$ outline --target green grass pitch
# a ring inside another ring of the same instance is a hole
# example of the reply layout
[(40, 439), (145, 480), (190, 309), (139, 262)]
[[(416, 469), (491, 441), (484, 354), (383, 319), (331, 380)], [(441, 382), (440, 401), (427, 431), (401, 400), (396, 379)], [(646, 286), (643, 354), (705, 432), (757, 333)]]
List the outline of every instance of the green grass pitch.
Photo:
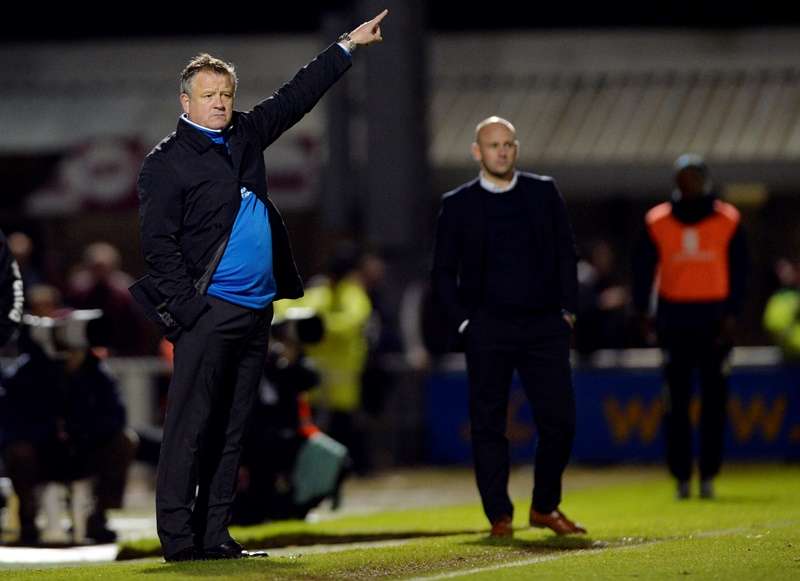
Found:
[[(45, 579), (72, 580), (137, 578), (150, 581), (295, 579), (302, 580), (383, 579), (584, 579), (800, 579), (800, 465), (754, 465), (727, 469), (717, 482), (717, 499), (675, 501), (672, 483), (667, 479), (615, 483), (568, 492), (561, 508), (589, 529), (589, 536), (558, 538), (544, 530), (526, 528), (528, 499), (517, 499), (514, 539), (506, 541), (488, 539), (488, 526), (477, 504), (353, 516), (316, 523), (291, 522), (236, 529), (233, 534), (251, 548), (275, 548), (270, 558), (231, 562), (162, 563), (155, 540), (123, 546), (123, 556), (134, 559), (110, 564), (0, 571), (0, 579)], [(323, 543), (327, 548), (303, 546)]]

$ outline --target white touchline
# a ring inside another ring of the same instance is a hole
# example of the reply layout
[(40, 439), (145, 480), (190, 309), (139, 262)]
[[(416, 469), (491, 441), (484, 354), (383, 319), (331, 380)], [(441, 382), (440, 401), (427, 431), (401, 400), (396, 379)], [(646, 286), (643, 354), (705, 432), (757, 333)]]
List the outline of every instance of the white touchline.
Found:
[(684, 536), (653, 540), (631, 545), (621, 545), (590, 549), (582, 549), (574, 551), (565, 550), (557, 554), (553, 554), (516, 561), (463, 570), (437, 574), (429, 576), (409, 578), (405, 581), (435, 581), (443, 579), (450, 579), (503, 569), (520, 567), (572, 557), (584, 556), (612, 550), (632, 550), (664, 543), (695, 538), (714, 538), (751, 531), (775, 528), (784, 528), (797, 525), (796, 521), (780, 521), (780, 522), (764, 524), (757, 529), (746, 527), (741, 527), (712, 531), (702, 531)]
[(575, 551), (564, 551), (564, 553), (554, 554), (531, 558), (518, 561), (503, 563), (489, 566), (439, 574), (431, 576), (410, 578), (408, 581), (432, 581), (442, 579), (447, 579), (510, 568), (519, 567), (575, 556), (579, 556), (601, 552), (608, 548), (599, 548), (597, 549), (582, 549)]
[(34, 564), (38, 565), (76, 563), (113, 562), (119, 551), (117, 544), (106, 544), (104, 545), (81, 546), (66, 548), (8, 547), (7, 546), (0, 548), (0, 562), (5, 565), (18, 564)]

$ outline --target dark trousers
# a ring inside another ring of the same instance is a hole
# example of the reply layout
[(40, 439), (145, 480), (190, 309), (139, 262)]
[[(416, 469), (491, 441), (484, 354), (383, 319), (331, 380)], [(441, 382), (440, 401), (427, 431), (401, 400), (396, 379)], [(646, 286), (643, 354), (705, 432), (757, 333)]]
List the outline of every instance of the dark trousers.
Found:
[(19, 500), (19, 517), (22, 533), (35, 531), (35, 520), (39, 507), (35, 486), (52, 481), (67, 482), (88, 477), (92, 478), (95, 504), (92, 516), (99, 522), (105, 522), (105, 513), (108, 509), (121, 508), (127, 477), (128, 469), (134, 458), (137, 444), (135, 434), (125, 430), (121, 430), (93, 443), (93, 447), (79, 452), (82, 464), (78, 470), (65, 464), (71, 457), (65, 444), (58, 442), (37, 443), (25, 441), (16, 441), (8, 444), (3, 453), (6, 469)]
[(472, 445), (477, 483), (486, 517), (492, 522), (505, 515), (513, 516), (513, 506), (507, 492), (509, 473), (509, 444), (506, 434), (509, 394), (513, 371), (518, 372), (531, 407), (538, 436), (536, 451), (532, 505), (536, 511), (548, 513), (556, 509), (561, 502), (561, 479), (570, 455), (575, 433), (575, 405), (569, 358), (570, 328), (559, 314), (522, 318), (512, 321), (500, 321), (485, 315), (474, 317), (466, 330), (466, 358), (470, 389), (470, 413)]
[(159, 462), (156, 494), (157, 528), (165, 556), (189, 547), (210, 548), (231, 539), (227, 529), (234, 497), (243, 435), (254, 403), (264, 364), (272, 315), (272, 305), (262, 310), (251, 310), (208, 296), (211, 308), (201, 316), (192, 328), (184, 331), (175, 345), (173, 377), (169, 388), (163, 438)]
[(659, 336), (665, 358), (664, 373), (666, 384), (664, 425), (665, 429), (667, 462), (671, 474), (680, 481), (690, 480), (692, 472), (693, 459), (692, 442), (692, 428), (690, 418), (690, 406), (693, 390), (694, 371), (699, 373), (701, 396), (699, 470), (701, 479), (710, 479), (717, 475), (721, 466), (723, 455), (724, 434), (726, 422), (728, 385), (724, 367), (731, 348), (730, 344), (719, 339), (718, 325), (710, 324), (703, 327), (688, 329), (660, 329)]

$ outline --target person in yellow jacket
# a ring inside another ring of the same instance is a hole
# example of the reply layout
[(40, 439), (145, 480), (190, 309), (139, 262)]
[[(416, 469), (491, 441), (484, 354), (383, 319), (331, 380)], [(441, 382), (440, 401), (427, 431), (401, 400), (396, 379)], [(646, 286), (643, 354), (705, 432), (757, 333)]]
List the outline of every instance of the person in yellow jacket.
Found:
[(361, 379), (367, 358), (368, 346), (366, 335), (366, 327), (372, 313), (372, 306), (359, 274), (360, 259), (356, 250), (348, 245), (338, 248), (329, 266), (327, 275), (311, 281), (305, 291), (305, 296), (300, 299), (276, 302), (276, 315), (289, 308), (304, 307), (313, 309), (323, 321), (324, 335), (319, 343), (308, 345), (306, 351), (308, 356), (322, 374), (319, 388), (311, 394), (311, 401), (327, 434), (344, 445), (349, 449), (355, 472), (365, 472), (368, 468), (362, 431), (359, 427), (357, 415), (361, 407)]
[(767, 302), (763, 316), (763, 325), (781, 348), (785, 359), (800, 360), (800, 265), (786, 259), (780, 259), (776, 265), (776, 272), (782, 286), (772, 295)]

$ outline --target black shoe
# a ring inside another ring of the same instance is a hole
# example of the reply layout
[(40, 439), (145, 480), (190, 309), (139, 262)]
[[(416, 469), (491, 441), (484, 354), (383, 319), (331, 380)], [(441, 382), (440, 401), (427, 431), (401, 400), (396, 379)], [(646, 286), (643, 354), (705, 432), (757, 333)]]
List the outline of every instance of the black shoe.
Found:
[(242, 545), (231, 539), (231, 540), (210, 548), (203, 549), (202, 554), (202, 558), (207, 560), (228, 559), (239, 559), (248, 556), (247, 552), (243, 549)]
[(40, 534), (35, 525), (22, 525), (18, 540), (18, 544), (24, 546), (34, 546), (40, 544)]
[(117, 533), (107, 527), (107, 520), (104, 512), (94, 512), (87, 520), (87, 525), (86, 536), (91, 539), (100, 544), (109, 543), (114, 543), (117, 539)]
[(165, 555), (164, 558), (166, 562), (172, 562), (189, 561), (198, 560), (198, 555), (194, 547), (189, 547), (182, 549), (173, 554), (169, 556)]
[(700, 481), (700, 498), (705, 499), (715, 499), (714, 484), (712, 479), (705, 479)]
[(100, 527), (87, 530), (86, 536), (92, 539), (99, 544), (107, 544), (116, 542), (118, 536), (116, 532), (106, 527)]

